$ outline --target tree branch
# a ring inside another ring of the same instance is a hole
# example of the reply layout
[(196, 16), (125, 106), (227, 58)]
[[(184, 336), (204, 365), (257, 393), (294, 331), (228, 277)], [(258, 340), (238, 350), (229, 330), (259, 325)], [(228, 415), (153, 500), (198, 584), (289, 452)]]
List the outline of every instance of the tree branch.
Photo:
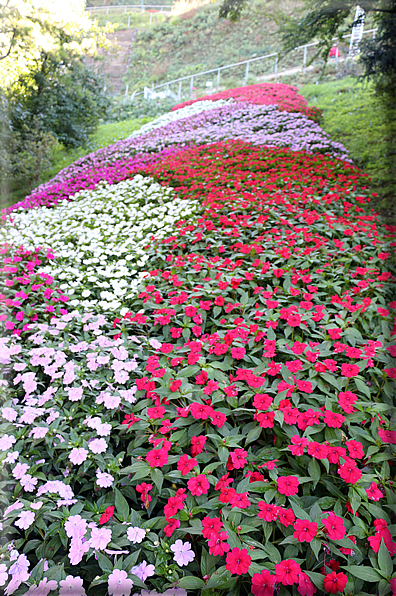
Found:
[(15, 30), (14, 28), (13, 33), (8, 50), (6, 54), (1, 56), (0, 55), (0, 60), (2, 60), (6, 58), (10, 55), (13, 45), (13, 42), (15, 38), (16, 34), (16, 28)]

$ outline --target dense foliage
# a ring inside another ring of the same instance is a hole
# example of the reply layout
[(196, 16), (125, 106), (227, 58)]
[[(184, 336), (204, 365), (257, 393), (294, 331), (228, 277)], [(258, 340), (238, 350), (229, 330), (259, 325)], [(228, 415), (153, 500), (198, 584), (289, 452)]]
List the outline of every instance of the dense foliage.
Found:
[[(2, 521), (9, 545), (3, 544), (0, 578), (6, 594), (141, 595), (295, 596), (395, 594), (392, 558), (396, 553), (392, 462), (396, 435), (393, 425), (396, 366), (392, 250), (396, 244), (395, 226), (384, 226), (370, 207), (365, 176), (351, 163), (338, 157), (330, 144), (326, 153), (263, 146), (235, 138), (163, 149), (149, 143), (161, 128), (153, 128), (133, 138), (141, 151), (146, 141), (152, 153), (129, 155), (135, 161), (130, 175), (124, 163), (129, 145), (118, 144), (79, 162), (59, 176), (69, 186), (94, 167), (122, 168), (129, 181), (100, 185), (67, 198), (76, 222), (67, 230), (65, 204), (46, 209), (33, 201), (4, 217), (3, 289), (5, 335), (0, 344), (3, 400), (0, 444), (5, 508)], [(85, 245), (71, 262), (75, 233)], [(77, 287), (73, 303), (65, 293), (64, 282)], [(100, 293), (106, 275), (113, 286), (108, 296)], [(28, 242), (30, 250), (15, 250), (10, 243)], [(182, 121), (171, 118), (162, 131)], [(35, 240), (48, 249), (33, 251)]]

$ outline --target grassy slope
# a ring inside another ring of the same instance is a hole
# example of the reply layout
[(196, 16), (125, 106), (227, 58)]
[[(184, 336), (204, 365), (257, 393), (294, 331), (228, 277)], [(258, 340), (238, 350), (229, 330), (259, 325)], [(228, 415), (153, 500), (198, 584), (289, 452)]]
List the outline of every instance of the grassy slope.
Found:
[[(180, 16), (167, 19), (166, 21), (138, 31), (134, 44), (130, 65), (124, 79), (131, 90), (177, 78), (205, 70), (278, 51), (281, 46), (275, 34), (278, 26), (263, 13), (273, 14), (279, 8), (290, 10), (297, 5), (297, 1), (251, 0), (248, 13), (244, 14), (236, 24), (218, 17), (218, 3), (210, 4)], [(229, 83), (225, 86), (241, 86), (246, 67), (242, 66), (222, 75), (223, 85), (226, 77), (235, 79), (234, 85)], [(274, 61), (270, 60), (251, 65), (250, 74), (255, 76), (273, 71)], [(284, 62), (285, 67), (295, 64), (296, 56), (290, 56)], [(207, 79), (215, 80), (215, 75), (205, 75), (199, 83), (203, 86)]]
[(315, 105), (323, 110), (323, 120), (321, 124), (334, 140), (342, 143), (349, 149), (351, 156), (357, 165), (371, 177), (371, 189), (379, 194), (378, 206), (390, 219), (395, 216), (394, 199), (388, 182), (387, 167), (384, 156), (387, 148), (388, 124), (385, 116), (380, 107), (372, 86), (360, 83), (356, 79), (349, 77), (342, 80), (316, 84), (303, 85), (300, 89), (301, 94), (305, 96), (311, 105)]

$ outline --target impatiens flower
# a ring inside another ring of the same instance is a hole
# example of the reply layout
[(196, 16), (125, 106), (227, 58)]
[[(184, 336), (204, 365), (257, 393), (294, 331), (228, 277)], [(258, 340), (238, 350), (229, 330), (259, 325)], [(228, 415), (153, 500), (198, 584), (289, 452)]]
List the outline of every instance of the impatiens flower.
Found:
[(89, 442), (88, 447), (94, 454), (99, 454), (104, 453), (107, 449), (107, 444), (105, 439), (101, 438), (97, 439), (93, 439), (93, 440)]
[[(37, 586), (31, 586), (27, 592), (26, 591), (26, 596), (46, 596), (52, 591), (56, 590), (58, 586), (58, 582), (55, 580), (48, 580), (47, 578), (43, 578)], [(2, 585), (1, 582), (1, 573), (0, 576), (0, 585)]]
[(317, 527), (318, 529), (317, 523), (311, 522), (308, 520), (297, 520), (294, 525), (294, 531), (293, 536), (300, 542), (310, 542), (316, 536), (317, 532)]
[(218, 534), (220, 531), (223, 525), (220, 519), (220, 518), (213, 517), (215, 518), (204, 517), (202, 521), (202, 523), (203, 529), (202, 534), (204, 538), (209, 538), (213, 534)]
[(276, 481), (279, 493), (289, 496), (294, 495), (298, 493), (299, 479), (293, 476), (280, 476)]
[(324, 581), (324, 585), (326, 592), (332, 594), (336, 594), (340, 592), (343, 592), (347, 584), (348, 580), (347, 576), (342, 572), (338, 574), (334, 571), (325, 576)]
[(110, 506), (106, 508), (104, 512), (101, 516), (98, 523), (100, 524), (98, 525), (102, 525), (106, 523), (113, 517), (115, 508), (114, 506)]
[(208, 544), (209, 548), (209, 553), (215, 556), (222, 556), (230, 550), (230, 545), (226, 541), (228, 540), (228, 536), (226, 532), (221, 531), (217, 533), (212, 533), (209, 538)]
[(3, 586), (6, 582), (8, 578), (7, 567), (5, 564), (0, 564), (0, 586)]
[(366, 491), (367, 496), (369, 500), (377, 501), (382, 498), (383, 498), (384, 495), (382, 493), (379, 489), (377, 483), (373, 482), (372, 482), (370, 486)]
[(162, 467), (168, 463), (168, 451), (164, 449), (153, 449), (147, 453), (146, 457), (147, 461), (151, 467)]
[(346, 536), (346, 530), (344, 524), (343, 519), (337, 516), (332, 512), (330, 512), (327, 518), (322, 519), (322, 522), (325, 528), (324, 530), (328, 535), (331, 540), (340, 540)]
[(349, 457), (355, 459), (360, 459), (364, 458), (364, 455), (363, 446), (359, 441), (353, 440), (348, 440), (350, 441), (346, 441), (347, 449), (348, 447)]
[(354, 484), (362, 477), (362, 472), (359, 468), (358, 470), (355, 460), (347, 457), (343, 465), (338, 468), (338, 472), (341, 478), (343, 478), (345, 482), (349, 483)]
[(275, 565), (276, 581), (281, 583), (286, 586), (291, 585), (298, 583), (301, 570), (300, 565), (291, 559), (287, 560), (283, 560), (279, 563)]
[(86, 596), (85, 588), (84, 590), (83, 585), (83, 580), (79, 576), (75, 577), (68, 575), (65, 580), (61, 580), (59, 583), (60, 589), (59, 596)]
[(190, 490), (192, 495), (196, 496), (200, 496), (207, 493), (209, 489), (209, 482), (206, 476), (202, 474), (200, 474), (195, 477), (189, 479), (187, 483), (188, 489)]
[(70, 561), (70, 564), (74, 566), (79, 565), (83, 558), (85, 554), (89, 551), (90, 545), (88, 541), (84, 541), (82, 537), (76, 536), (71, 539), (70, 548), (68, 556)]
[(198, 465), (197, 459), (193, 458), (189, 458), (188, 454), (183, 454), (180, 458), (177, 464), (177, 468), (181, 473), (182, 477), (183, 476), (190, 472), (194, 467)]
[(14, 522), (16, 527), (17, 525), (20, 529), (27, 530), (33, 523), (35, 519), (35, 515), (33, 512), (29, 511), (24, 511), (19, 514), (19, 516), (18, 520)]
[(347, 413), (352, 413), (357, 410), (352, 405), (358, 400), (357, 395), (350, 391), (345, 391), (347, 392), (340, 392), (338, 396), (338, 402), (341, 408)]
[(142, 542), (146, 535), (146, 530), (138, 527), (129, 527), (127, 531), (127, 537), (133, 544), (137, 544)]
[(342, 425), (345, 420), (345, 416), (333, 412), (329, 410), (325, 410), (324, 424), (327, 426), (333, 428), (341, 428)]
[(128, 578), (128, 575), (126, 571), (118, 569), (114, 569), (108, 578), (108, 591), (109, 595), (114, 596), (129, 596), (131, 592), (133, 584), (132, 580)]
[(181, 540), (177, 540), (174, 544), (170, 546), (170, 548), (174, 554), (174, 559), (179, 566), (187, 565), (194, 560), (195, 556), (194, 552), (191, 549), (191, 543), (187, 542), (183, 543)]
[(343, 363), (341, 366), (341, 373), (344, 377), (351, 378), (355, 377), (359, 374), (360, 370), (358, 366), (353, 364), (349, 364)]
[(299, 577), (299, 580), (297, 588), (298, 593), (302, 596), (312, 596), (317, 592), (316, 588), (309, 578), (307, 574), (305, 573), (301, 573)]
[(84, 448), (73, 448), (70, 453), (69, 455), (69, 459), (73, 464), (78, 465), (79, 465), (84, 462), (87, 458), (89, 452)]
[(100, 528), (92, 528), (91, 535), (90, 540), (89, 538), (89, 543), (92, 548), (96, 550), (104, 550), (107, 546), (110, 541), (111, 541), (112, 533), (111, 529), (104, 528), (98, 529)]
[(99, 468), (96, 470), (97, 484), (98, 486), (102, 488), (108, 488), (112, 486), (114, 479), (112, 475), (107, 473), (101, 472)]
[(252, 584), (251, 591), (254, 596), (272, 596), (274, 592), (274, 586), (276, 579), (275, 575), (273, 575), (267, 570), (262, 570), (261, 573), (257, 573), (253, 575), (252, 580)]
[(247, 456), (247, 452), (243, 449), (235, 449), (235, 451), (231, 452), (230, 455), (232, 463), (233, 468), (236, 469), (241, 469), (246, 465), (247, 461), (246, 456)]
[(198, 436), (193, 436), (191, 440), (191, 453), (193, 457), (194, 457), (202, 452), (207, 439), (207, 437), (202, 435)]
[(251, 558), (248, 553), (248, 549), (241, 549), (234, 547), (231, 552), (228, 552), (226, 559), (226, 569), (230, 571), (233, 574), (241, 575), (247, 573), (251, 563)]
[(65, 524), (64, 529), (65, 527), (66, 534), (69, 538), (78, 537), (83, 537), (86, 531), (87, 527), (87, 521), (79, 515), (75, 515), (69, 517)]
[(304, 450), (305, 448), (308, 444), (308, 439), (304, 437), (299, 437), (299, 435), (294, 435), (291, 439), (292, 444), (288, 446), (289, 450), (291, 451), (293, 455), (299, 456), (304, 454)]

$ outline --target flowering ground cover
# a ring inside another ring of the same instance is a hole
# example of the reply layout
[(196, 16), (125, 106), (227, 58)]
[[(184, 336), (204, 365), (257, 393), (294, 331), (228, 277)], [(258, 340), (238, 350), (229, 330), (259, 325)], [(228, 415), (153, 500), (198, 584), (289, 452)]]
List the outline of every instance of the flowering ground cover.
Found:
[[(7, 333), (0, 342), (0, 358), (3, 363), (0, 452), (5, 507), (2, 516), (4, 542), (0, 578), (6, 594), (140, 595), (300, 596), (390, 594), (396, 592), (392, 561), (396, 551), (393, 486), (395, 365), (396, 347), (393, 251), (396, 227), (384, 225), (370, 208), (365, 176), (351, 163), (336, 157), (230, 139), (159, 152), (127, 180), (85, 191), (56, 207), (13, 213), (1, 231), (7, 244), (3, 252), (5, 323)], [(102, 296), (101, 278), (114, 265), (109, 277), (127, 282), (112, 285), (112, 296)], [(80, 236), (79, 252), (72, 263), (73, 233)], [(27, 246), (18, 251), (10, 245), (22, 242)]]

